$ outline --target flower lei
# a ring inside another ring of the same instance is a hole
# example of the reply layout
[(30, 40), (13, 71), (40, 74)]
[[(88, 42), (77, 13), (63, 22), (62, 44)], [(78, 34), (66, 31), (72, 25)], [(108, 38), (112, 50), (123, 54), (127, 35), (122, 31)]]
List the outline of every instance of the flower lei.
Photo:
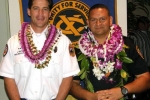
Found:
[[(79, 74), (77, 75), (79, 75), (81, 79), (85, 79), (87, 85), (87, 89), (91, 91), (92, 92), (94, 92), (93, 87), (90, 81), (88, 80), (87, 73), (89, 73), (89, 62), (87, 59), (89, 56), (93, 64), (94, 68), (93, 67), (93, 72), (95, 76), (98, 80), (105, 79), (107, 79), (111, 72), (116, 71), (114, 70), (119, 70), (121, 71), (121, 75), (126, 81), (128, 76), (129, 77), (128, 73), (122, 68), (122, 64), (123, 62), (128, 63), (132, 63), (132, 60), (129, 58), (127, 56), (124, 49), (127, 48), (128, 48), (124, 43), (121, 28), (117, 25), (113, 24), (110, 29), (110, 33), (105, 42), (103, 43), (105, 44), (98, 44), (98, 41), (95, 40), (94, 36), (91, 31), (86, 32), (83, 34), (82, 35), (78, 43), (79, 43), (78, 45), (82, 53), (79, 57), (77, 61), (81, 61), (81, 70)], [(112, 79), (109, 80), (112, 81)], [(123, 86), (123, 83), (122, 84)]]
[[(41, 51), (37, 50), (37, 48), (33, 42), (33, 40), (30, 28), (30, 24), (26, 22), (25, 21), (22, 25), (21, 30), (20, 30), (18, 35), (22, 50), (23, 50), (25, 57), (27, 57), (29, 60), (30, 61), (33, 63), (35, 63), (35, 68), (45, 68), (46, 65), (47, 67), (51, 58), (51, 53), (53, 49), (53, 47), (57, 42), (59, 38), (62, 35), (60, 34), (56, 34), (57, 32), (57, 28), (56, 30), (55, 26), (51, 25), (52, 26), (48, 25), (48, 31), (47, 38), (44, 43), (44, 45)], [(46, 60), (40, 64), (40, 60), (41, 62), (44, 58)]]

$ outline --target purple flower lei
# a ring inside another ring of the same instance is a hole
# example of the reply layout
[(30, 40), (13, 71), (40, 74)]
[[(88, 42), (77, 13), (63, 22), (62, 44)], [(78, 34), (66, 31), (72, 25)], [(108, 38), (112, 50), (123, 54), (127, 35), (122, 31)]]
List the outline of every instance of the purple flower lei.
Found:
[(99, 80), (103, 77), (104, 77), (106, 73), (111, 73), (114, 69), (115, 68), (120, 70), (121, 68), (122, 62), (117, 59), (114, 58), (115, 55), (119, 53), (119, 52), (123, 50), (124, 41), (123, 40), (122, 32), (121, 28), (117, 25), (113, 24), (111, 27), (110, 33), (110, 37), (109, 35), (104, 43), (105, 44), (98, 44), (98, 41), (95, 40), (94, 36), (90, 30), (88, 33), (86, 32), (83, 34), (82, 35), (78, 43), (79, 43), (79, 47), (81, 51), (84, 55), (86, 55), (90, 57), (93, 63), (94, 68), (93, 71), (95, 75)]
[[(111, 35), (109, 40), (107, 37), (107, 39), (104, 43), (103, 45), (99, 44), (98, 43), (95, 39), (91, 31), (87, 33), (86, 31), (84, 34), (83, 33), (79, 41), (79, 46), (82, 52), (83, 53), (88, 56), (91, 57), (91, 56), (95, 56), (95, 54), (96, 52), (99, 58), (103, 58), (106, 57), (106, 61), (108, 61), (112, 58), (115, 57), (113, 56), (122, 50), (123, 43), (124, 45), (122, 34), (121, 28), (117, 25), (113, 24), (111, 28)], [(92, 43), (89, 38), (92, 38), (95, 43), (93, 45), (93, 41)], [(105, 47), (106, 44), (106, 54), (105, 56), (104, 53), (105, 51), (103, 51)]]
[(25, 55), (25, 57), (26, 57), (33, 63), (39, 63), (39, 61), (44, 59), (46, 57), (48, 49), (54, 45), (55, 41), (55, 37), (57, 36), (56, 34), (57, 28), (56, 30), (55, 26), (51, 25), (51, 28), (47, 30), (49, 31), (47, 38), (44, 43), (44, 45), (42, 49), (38, 54), (34, 55), (31, 50), (31, 48), (29, 44), (31, 42), (28, 42), (27, 36), (27, 32), (30, 32), (29, 28), (28, 30), (29, 24), (30, 23), (25, 22), (22, 24), (21, 31), (19, 32), (19, 36), (21, 47)]

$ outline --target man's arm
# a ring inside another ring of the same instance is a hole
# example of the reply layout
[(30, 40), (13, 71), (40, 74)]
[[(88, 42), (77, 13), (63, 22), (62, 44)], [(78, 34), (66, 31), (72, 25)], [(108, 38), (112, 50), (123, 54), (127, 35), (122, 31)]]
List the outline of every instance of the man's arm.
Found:
[(149, 72), (147, 72), (136, 76), (136, 79), (132, 82), (124, 86), (128, 89), (129, 93), (138, 93), (143, 91), (149, 88), (150, 80)]
[(62, 82), (60, 86), (59, 91), (55, 100), (65, 100), (69, 92), (70, 88), (72, 84), (73, 77), (71, 76), (69, 77), (63, 78)]
[(17, 86), (16, 85), (15, 80), (11, 78), (6, 78), (5, 76), (4, 81), (5, 89), (8, 96), (10, 100), (20, 100), (20, 97)]
[[(138, 93), (143, 91), (149, 88), (150, 80), (149, 72), (147, 72), (136, 76), (137, 78), (132, 82), (124, 86), (124, 87), (128, 89), (128, 93), (132, 93), (130, 94), (134, 93)], [(118, 88), (114, 88), (107, 90), (98, 91), (97, 93), (98, 93), (100, 98), (103, 99), (109, 98), (109, 100), (117, 100), (123, 97), (123, 95), (122, 95), (120, 87), (116, 87)], [(102, 94), (103, 96), (103, 97), (101, 96)]]
[(80, 83), (81, 82), (77, 80), (73, 80), (72, 86), (70, 90), (71, 95), (72, 95), (76, 98), (86, 100), (98, 100), (98, 96), (97, 93), (94, 93), (90, 92), (87, 90), (81, 87)]

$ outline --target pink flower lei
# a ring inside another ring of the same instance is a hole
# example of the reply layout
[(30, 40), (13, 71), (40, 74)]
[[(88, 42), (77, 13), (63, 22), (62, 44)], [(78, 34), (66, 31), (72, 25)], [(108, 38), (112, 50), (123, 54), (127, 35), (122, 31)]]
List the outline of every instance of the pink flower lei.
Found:
[(113, 24), (110, 29), (110, 35), (109, 35), (104, 43), (105, 44), (98, 44), (98, 43), (95, 39), (91, 31), (87, 32), (89, 33), (85, 32), (84, 35), (83, 33), (79, 41), (79, 47), (81, 51), (84, 55), (86, 55), (90, 57), (93, 63), (94, 68), (93, 69), (94, 74), (97, 78), (99, 80), (106, 76), (106, 74), (110, 73), (114, 71), (114, 69), (121, 69), (122, 62), (115, 58), (114, 58), (116, 54), (123, 50), (123, 46), (124, 44), (123, 39), (122, 32), (121, 28), (117, 25)]
[[(46, 65), (47, 67), (51, 57), (50, 55), (54, 45), (54, 43), (55, 45), (61, 35), (59, 34), (57, 34), (57, 30), (55, 26), (51, 25), (52, 26), (48, 25), (48, 33), (49, 31), (47, 38), (44, 43), (44, 45), (41, 51), (38, 51), (35, 46), (32, 39), (32, 35), (30, 31), (30, 24), (26, 22), (25, 21), (22, 25), (21, 29), (18, 35), (19, 37), (20, 42), (22, 50), (23, 50), (25, 57), (26, 57), (33, 63), (35, 63), (35, 67), (38, 68), (45, 68)], [(45, 60), (46, 61), (41, 64), (39, 64), (41, 60), (42, 60), (45, 59)]]

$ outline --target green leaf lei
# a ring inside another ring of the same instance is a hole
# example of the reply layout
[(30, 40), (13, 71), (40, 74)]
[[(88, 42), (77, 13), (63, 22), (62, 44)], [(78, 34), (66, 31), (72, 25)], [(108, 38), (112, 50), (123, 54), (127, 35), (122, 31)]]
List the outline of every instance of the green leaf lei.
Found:
[[(80, 75), (80, 78), (82, 81), (83, 79), (86, 85), (87, 90), (91, 91), (89, 92), (94, 92), (94, 89), (92, 84), (88, 78), (89, 69), (90, 65), (89, 67), (90, 64), (89, 63), (88, 56), (87, 56), (80, 52), (80, 54), (78, 58), (77, 57), (78, 61), (82, 61), (81, 62), (80, 66), (81, 70), (78, 74), (79, 77)], [(117, 60), (118, 58), (121, 62), (126, 63), (133, 63), (132, 59), (128, 58), (126, 53), (125, 52), (125, 48), (129, 49), (127, 48), (129, 47), (124, 44), (122, 51), (117, 54), (116, 53)], [(117, 86), (118, 88), (118, 86), (122, 86), (124, 85), (124, 81), (126, 82), (128, 80), (129, 74), (128, 74), (126, 69), (124, 65), (120, 71), (120, 74), (122, 78), (121, 77), (120, 82)], [(78, 49), (79, 49), (78, 45), (74, 46)], [(95, 60), (91, 57), (91, 59), (90, 57), (91, 61)]]
[[(125, 49), (126, 49), (130, 48), (124, 44), (121, 28), (118, 25), (114, 24), (110, 27), (110, 33), (107, 38), (103, 45), (98, 46), (100, 45), (98, 43), (95, 39), (94, 36), (90, 30), (84, 33), (79, 40), (78, 44), (74, 46), (81, 51), (78, 57), (78, 61), (82, 62), (80, 64), (80, 66), (81, 70), (78, 75), (79, 76), (81, 80), (83, 80), (86, 86), (86, 89), (92, 92), (94, 92), (94, 90), (93, 86), (88, 77), (88, 75), (90, 71), (90, 61), (92, 61), (94, 67), (93, 69), (93, 73), (98, 80), (100, 80), (104, 77), (106, 77), (107, 78), (112, 72), (117, 71), (119, 72), (121, 78), (119, 84), (115, 85), (118, 87), (119, 86), (123, 86), (125, 81), (126, 82), (127, 82), (129, 75), (127, 72), (127, 70), (123, 63), (133, 63), (133, 61), (129, 58), (127, 56)], [(102, 58), (102, 60), (98, 60), (98, 57)], [(111, 82), (111, 79), (110, 80)], [(113, 82), (113, 79), (112, 80)]]

